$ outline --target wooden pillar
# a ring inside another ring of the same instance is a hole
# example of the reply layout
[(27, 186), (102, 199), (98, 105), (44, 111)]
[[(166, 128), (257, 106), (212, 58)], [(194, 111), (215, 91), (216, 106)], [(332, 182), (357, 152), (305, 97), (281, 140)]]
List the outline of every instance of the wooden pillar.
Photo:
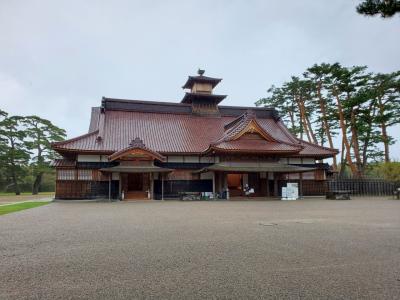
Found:
[(269, 197), (270, 197), (270, 193), (269, 182), (269, 172), (266, 172), (266, 196)]
[(303, 173), (299, 173), (299, 198), (301, 199), (303, 196)]
[(228, 187), (227, 174), (225, 171), (223, 174), (223, 187), (225, 190), (229, 188)]
[(111, 184), (112, 172), (109, 172), (109, 181), (108, 192), (108, 196), (110, 203), (111, 201)]
[(161, 200), (164, 200), (164, 173), (161, 173)]
[(150, 173), (150, 199), (154, 199), (154, 174), (152, 173)]
[(216, 181), (215, 183), (216, 179), (215, 181), (216, 177), (215, 179), (216, 175), (215, 177), (215, 171), (213, 171), (212, 175), (213, 173), (212, 179), (213, 183), (212, 181), (213, 187), (213, 194), (217, 193), (216, 192)]
[(217, 191), (218, 193), (222, 193), (223, 189), (223, 181), (222, 183), (223, 179), (222, 176), (223, 176), (222, 172), (219, 172), (217, 178)]
[(277, 173), (274, 172), (273, 174), (274, 180), (274, 196), (277, 197), (278, 197), (279, 193), (278, 192), (278, 186)]
[(119, 174), (119, 181), (118, 192), (119, 196), (118, 196), (121, 200), (122, 194), (121, 196), (122, 190), (122, 178), (121, 173), (117, 173)]

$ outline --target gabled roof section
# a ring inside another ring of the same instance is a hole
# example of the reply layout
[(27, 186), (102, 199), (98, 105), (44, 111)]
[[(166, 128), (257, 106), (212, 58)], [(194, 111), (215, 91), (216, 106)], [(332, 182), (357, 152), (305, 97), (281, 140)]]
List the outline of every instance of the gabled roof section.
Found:
[(300, 151), (298, 156), (303, 157), (313, 157), (321, 159), (331, 157), (332, 157), (340, 152), (336, 149), (334, 149), (322, 146), (305, 141), (298, 139), (299, 143), (302, 145), (303, 149)]
[(63, 168), (74, 168), (76, 165), (76, 161), (71, 159), (55, 159), (51, 164), (52, 167)]
[(58, 142), (53, 142), (51, 145), (53, 149), (59, 152), (98, 152), (96, 153), (105, 152), (111, 152), (104, 149), (102, 144), (97, 141), (98, 130), (94, 131), (86, 134), (78, 136), (74, 138)]
[(116, 152), (109, 156), (109, 161), (113, 161), (123, 157), (130, 156), (135, 157), (141, 157), (145, 156), (161, 161), (166, 161), (166, 157), (157, 152), (147, 148), (141, 139), (137, 137), (130, 143), (129, 147), (128, 147)]
[(196, 82), (201, 83), (207, 83), (211, 84), (213, 88), (220, 82), (223, 80), (220, 78), (214, 78), (202, 75), (198, 75), (200, 76), (188, 76), (188, 78), (186, 82), (182, 87), (184, 89), (191, 89)]
[(224, 126), (224, 132), (223, 136), (214, 143), (212, 144), (217, 144), (221, 142), (225, 142), (239, 139), (243, 134), (248, 133), (257, 133), (266, 140), (272, 142), (277, 142), (277, 140), (270, 135), (258, 122), (255, 112), (251, 110), (247, 110), (244, 114), (240, 116), (236, 119), (230, 122)]
[(195, 100), (199, 100), (206, 101), (211, 103), (218, 104), (224, 99), (228, 96), (226, 95), (206, 94), (199, 93), (195, 93), (187, 92), (181, 101), (181, 103), (188, 104), (192, 103)]
[(297, 154), (301, 149), (301, 147), (290, 145), (283, 143), (275, 142), (271, 142), (264, 140), (253, 140), (239, 139), (225, 142), (221, 142), (217, 144), (211, 144), (206, 153), (214, 152), (217, 153), (231, 152), (246, 153), (271, 154)]
[[(247, 110), (244, 114), (228, 123), (224, 127), (224, 133), (219, 139), (212, 143), (207, 151), (222, 152), (235, 152), (258, 153), (275, 153), (277, 152), (290, 154), (291, 153), (298, 153), (302, 148), (299, 144), (288, 141), (284, 142), (274, 137), (268, 132), (264, 128), (258, 121), (255, 112), (251, 110)], [(253, 134), (253, 139), (242, 138), (246, 134)]]
[(90, 120), (89, 131), (88, 132), (90, 133), (95, 131), (98, 130), (100, 112), (101, 108), (99, 107), (92, 107), (91, 116)]

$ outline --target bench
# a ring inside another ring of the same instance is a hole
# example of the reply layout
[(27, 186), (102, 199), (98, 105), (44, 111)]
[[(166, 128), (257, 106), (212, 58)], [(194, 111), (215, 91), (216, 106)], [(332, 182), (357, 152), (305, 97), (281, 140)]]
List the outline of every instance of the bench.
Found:
[(189, 201), (200, 200), (201, 198), (201, 193), (199, 192), (179, 192), (179, 197), (181, 201)]
[(349, 190), (335, 190), (331, 191), (328, 191), (326, 194), (326, 199), (335, 200), (348, 200), (352, 199), (350, 197), (351, 191)]
[(395, 199), (400, 200), (400, 188), (396, 188), (398, 189), (394, 190), (393, 194), (394, 198)]

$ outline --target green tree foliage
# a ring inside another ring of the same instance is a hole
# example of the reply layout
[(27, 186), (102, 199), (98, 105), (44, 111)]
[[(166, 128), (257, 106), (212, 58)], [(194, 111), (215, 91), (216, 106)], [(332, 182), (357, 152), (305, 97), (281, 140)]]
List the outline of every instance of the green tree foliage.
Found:
[(43, 180), (47, 189), (52, 188), (52, 180), (47, 177), (54, 177), (54, 171), (50, 167), (50, 163), (54, 158), (55, 154), (51, 149), (50, 144), (55, 141), (59, 141), (65, 139), (65, 131), (54, 125), (49, 121), (36, 116), (20, 117), (22, 116), (10, 116), (5, 112), (0, 110), (0, 188), (4, 190), (13, 190), (16, 194), (20, 194), (22, 188), (25, 192), (28, 185), (34, 194), (37, 194), (40, 190)]
[(31, 163), (33, 174), (35, 178), (32, 189), (32, 194), (38, 194), (42, 181), (43, 175), (49, 172), (51, 161), (55, 158), (55, 154), (51, 147), (52, 142), (60, 141), (64, 139), (66, 135), (65, 131), (51, 123), (49, 120), (43, 119), (37, 116), (28, 116), (23, 119), (23, 123), (25, 126), (25, 130), (28, 139), (26, 143), (29, 148), (34, 154), (31, 158), (32, 163)]
[[(7, 140), (4, 136), (0, 135), (0, 189), (2, 189), (5, 187), (7, 175), (5, 168), (6, 162), (7, 162), (6, 157), (8, 146)], [(7, 113), (1, 110), (0, 111), (0, 124), (2, 124), (4, 120), (8, 115)], [(0, 129), (1, 131), (1, 126)]]
[(391, 17), (397, 13), (400, 12), (400, 1), (396, 0), (365, 0), (357, 6), (356, 9), (359, 14), (368, 15), (370, 16), (379, 15), (384, 18)]
[(371, 169), (370, 172), (372, 175), (380, 177), (386, 179), (384, 180), (400, 182), (400, 162), (386, 162), (382, 163), (374, 164)]
[[(326, 145), (332, 148), (338, 148), (341, 152), (339, 161), (334, 157), (333, 164), (335, 170), (339, 164), (343, 173), (347, 165), (354, 177), (362, 177), (366, 172), (368, 163), (383, 160), (389, 163), (390, 159), (389, 147), (393, 142), (393, 137), (389, 136), (387, 129), (396, 124), (400, 123), (400, 71), (388, 74), (374, 74), (369, 72), (365, 66), (344, 67), (339, 64), (324, 64), (314, 65), (306, 70), (301, 77), (292, 77), (280, 87), (273, 86), (269, 91), (269, 96), (256, 101), (256, 105), (263, 105), (276, 107), (280, 112), (289, 116), (285, 120), (292, 132), (300, 138), (322, 145)], [(339, 134), (342, 142), (338, 145), (334, 145), (334, 138)]]
[(7, 115), (0, 123), (0, 135), (3, 141), (5, 141), (1, 159), (4, 163), (3, 167), (5, 175), (10, 178), (13, 189), (18, 196), (21, 192), (20, 187), (21, 180), (25, 173), (29, 162), (30, 153), (25, 142), (26, 132), (20, 128), (23, 117), (15, 116), (8, 117)]

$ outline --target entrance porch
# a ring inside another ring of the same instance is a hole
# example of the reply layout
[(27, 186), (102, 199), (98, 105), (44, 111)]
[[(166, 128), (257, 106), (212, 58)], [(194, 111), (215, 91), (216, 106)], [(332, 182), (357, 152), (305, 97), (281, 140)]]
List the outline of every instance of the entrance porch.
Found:
[[(126, 166), (119, 166), (101, 169), (101, 171), (109, 173), (110, 183), (113, 176), (117, 177), (119, 180), (119, 199), (124, 200), (149, 200), (154, 199), (154, 183), (156, 179), (160, 179), (163, 183), (164, 179), (164, 174), (170, 172), (171, 170), (150, 165), (146, 166), (124, 165)], [(163, 194), (163, 187), (162, 192)]]
[[(298, 180), (292, 180), (299, 183), (299, 195), (302, 196), (303, 178), (303, 173), (313, 171), (316, 169), (279, 163), (245, 162), (223, 162), (209, 166), (199, 171), (202, 172), (213, 172), (213, 192), (221, 194), (229, 192), (229, 198), (240, 197), (245, 197), (245, 199), (256, 197), (280, 197), (280, 191), (283, 182), (292, 182), (291, 180), (283, 180), (283, 174), (298, 174)], [(244, 188), (247, 187), (255, 191), (249, 195), (246, 195)]]

